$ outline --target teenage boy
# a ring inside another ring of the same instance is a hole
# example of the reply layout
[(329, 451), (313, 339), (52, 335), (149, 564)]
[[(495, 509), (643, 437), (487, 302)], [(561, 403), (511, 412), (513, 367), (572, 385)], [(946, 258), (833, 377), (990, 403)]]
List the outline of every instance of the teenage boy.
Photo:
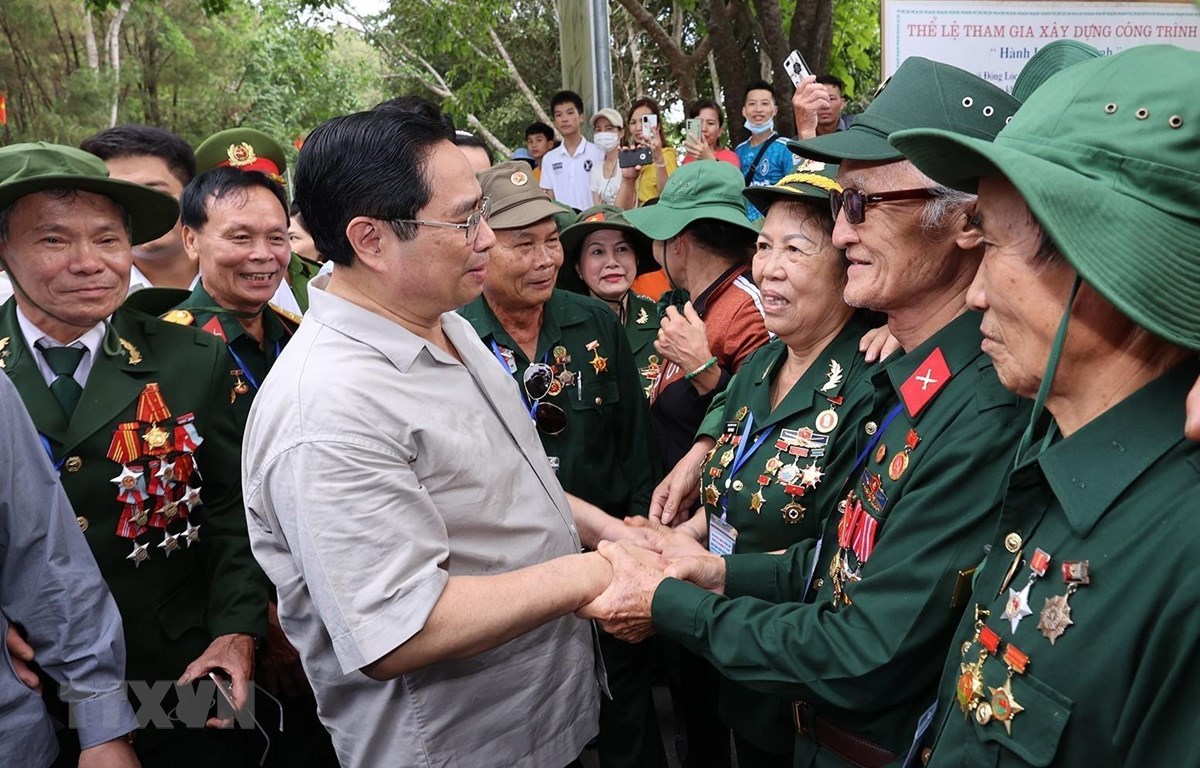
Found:
[[(548, 191), (551, 198), (579, 210), (590, 208), (593, 204), (589, 176), (592, 167), (604, 161), (604, 153), (581, 134), (580, 129), (585, 119), (582, 98), (572, 91), (560, 91), (553, 96), (550, 103), (551, 112), (557, 129), (563, 138), (562, 144), (546, 153), (540, 163), (541, 171), (539, 182), (541, 188)], [(790, 151), (783, 149), (790, 157)]]
[[(750, 137), (735, 148), (747, 186), (771, 186), (794, 170), (797, 158), (787, 147), (775, 129), (774, 120), (778, 110), (776, 95), (770, 84), (762, 80), (749, 83), (745, 93), (742, 113), (745, 120), (744, 127), (751, 133)], [(763, 215), (752, 205), (747, 202), (747, 215), (753, 221)]]

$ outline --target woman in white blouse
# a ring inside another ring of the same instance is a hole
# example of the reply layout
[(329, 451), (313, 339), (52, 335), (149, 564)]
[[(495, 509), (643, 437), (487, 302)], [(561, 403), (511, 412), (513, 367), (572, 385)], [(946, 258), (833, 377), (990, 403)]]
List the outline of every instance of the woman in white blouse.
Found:
[(605, 108), (600, 110), (592, 117), (593, 141), (605, 154), (603, 162), (590, 168), (590, 187), (595, 205), (605, 204), (613, 205), (621, 183), (621, 174), (618, 165), (618, 153), (625, 137), (624, 122), (620, 114), (612, 108)]

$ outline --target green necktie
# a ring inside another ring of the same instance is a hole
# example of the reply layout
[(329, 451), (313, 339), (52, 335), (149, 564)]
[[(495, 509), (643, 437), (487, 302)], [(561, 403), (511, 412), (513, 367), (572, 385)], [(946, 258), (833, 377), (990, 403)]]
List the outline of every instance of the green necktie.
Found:
[(82, 347), (38, 347), (55, 377), (48, 387), (59, 403), (67, 417), (71, 417), (81, 397), (83, 389), (73, 377), (85, 351)]

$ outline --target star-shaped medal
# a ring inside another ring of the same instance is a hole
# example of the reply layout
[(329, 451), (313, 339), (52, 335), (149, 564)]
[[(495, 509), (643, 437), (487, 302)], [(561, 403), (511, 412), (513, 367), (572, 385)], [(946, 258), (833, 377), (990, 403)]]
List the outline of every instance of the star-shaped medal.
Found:
[(149, 544), (139, 544), (135, 542), (133, 549), (129, 555), (124, 558), (133, 561), (136, 569), (144, 561), (149, 558), (148, 551)]
[(1068, 595), (1056, 595), (1046, 599), (1044, 606), (1040, 614), (1037, 629), (1054, 645), (1056, 641), (1065, 631), (1067, 627), (1073, 624), (1071, 617), (1071, 609), (1067, 600)]
[(186, 504), (190, 512), (201, 505), (200, 489), (187, 485), (180, 503)]
[(590, 362), (594, 369), (596, 374), (599, 374), (607, 370), (607, 358), (601, 357), (597, 351), (596, 351), (593, 358)]
[(1033, 615), (1028, 603), (1028, 595), (1031, 584), (1027, 583), (1019, 592), (1010, 588), (1005, 610), (1002, 617), (1010, 622), (1011, 630), (1014, 634), (1020, 622), (1025, 616)]
[(750, 498), (749, 502), (751, 509), (759, 514), (765, 499), (760, 490), (753, 493)]
[(1011, 721), (1013, 717), (1024, 709), (1014, 698), (1011, 688), (1012, 677), (1008, 677), (1003, 687), (988, 687), (991, 694), (991, 705), (992, 717), (1003, 724), (1008, 734), (1011, 735)]
[(710, 484), (704, 488), (704, 496), (705, 504), (709, 506), (714, 506), (718, 503), (720, 496), (720, 492), (714, 483), (710, 482)]
[(824, 473), (813, 461), (801, 470), (801, 484), (813, 488), (819, 483)]
[(173, 484), (175, 481), (175, 461), (162, 461), (159, 470), (154, 475), (165, 484)]
[(172, 535), (164, 532), (164, 539), (157, 547), (164, 549), (166, 558), (169, 558), (170, 554), (179, 548), (179, 538), (183, 536), (185, 533), (180, 533)]
[(186, 539), (188, 547), (199, 541), (199, 531), (201, 526), (192, 524), (191, 521), (188, 521), (186, 529), (183, 533), (183, 535)]
[(127, 465), (122, 465), (122, 471), (118, 476), (111, 479), (111, 482), (118, 485), (122, 490), (132, 490), (141, 486), (142, 482), (143, 472), (134, 470)]

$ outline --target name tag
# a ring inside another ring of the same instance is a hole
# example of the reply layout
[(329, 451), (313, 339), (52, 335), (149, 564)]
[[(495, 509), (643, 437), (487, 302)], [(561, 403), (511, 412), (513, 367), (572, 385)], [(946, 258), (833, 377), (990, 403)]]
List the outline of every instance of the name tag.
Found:
[(709, 539), (708, 548), (711, 553), (718, 555), (733, 555), (738, 534), (737, 530), (725, 520), (714, 515), (709, 517)]
[(564, 166), (562, 162), (552, 163), (552, 170), (557, 171), (561, 171)]

